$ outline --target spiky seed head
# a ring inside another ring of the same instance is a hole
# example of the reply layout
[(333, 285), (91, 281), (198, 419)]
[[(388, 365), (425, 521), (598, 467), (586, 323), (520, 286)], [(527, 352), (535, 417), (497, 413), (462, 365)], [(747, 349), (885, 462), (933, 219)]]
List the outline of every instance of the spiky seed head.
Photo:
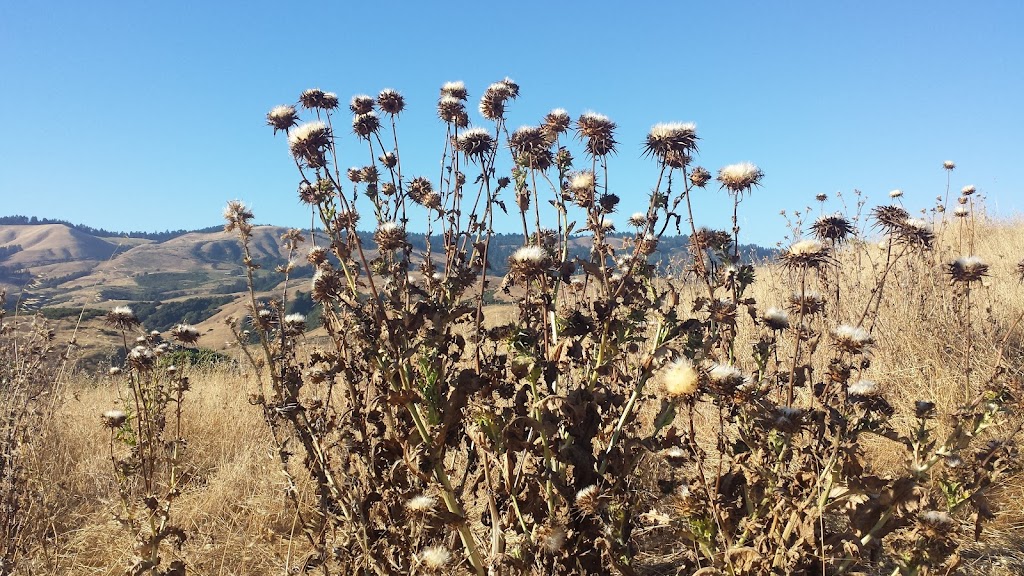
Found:
[(299, 101), (302, 106), (307, 109), (323, 108), (325, 92), (318, 88), (311, 88), (305, 90), (300, 94)]
[(758, 186), (763, 176), (761, 169), (752, 163), (748, 162), (742, 162), (735, 164), (727, 165), (719, 170), (717, 179), (723, 187), (734, 193), (740, 193), (746, 191), (750, 191), (754, 186)]
[(120, 330), (128, 330), (139, 326), (140, 322), (132, 309), (128, 306), (116, 306), (107, 313), (105, 319), (106, 324)]
[(965, 185), (961, 190), (961, 195), (966, 197), (975, 194), (977, 190), (975, 185)]
[(330, 92), (324, 92), (321, 99), (321, 107), (325, 110), (335, 110), (339, 105), (339, 99), (336, 93)]
[(598, 224), (601, 230), (605, 232), (611, 232), (615, 230), (615, 224), (613, 219), (607, 216), (601, 216)]
[(510, 270), (525, 277), (539, 276), (547, 270), (551, 263), (550, 255), (545, 249), (539, 246), (532, 245), (522, 247), (516, 250), (509, 259)]
[(820, 193), (816, 194), (815, 199), (819, 202), (823, 203), (827, 201), (828, 199), (828, 195), (824, 193)]
[(398, 91), (388, 88), (380, 92), (377, 99), (377, 103), (382, 111), (392, 116), (396, 116), (404, 110), (405, 104), (405, 99)]
[(681, 168), (688, 164), (690, 158), (697, 149), (696, 125), (692, 123), (684, 123), (674, 122), (655, 124), (648, 133), (644, 147), (644, 154), (654, 156), (667, 165), (674, 168)]
[(792, 268), (816, 268), (822, 264), (828, 262), (830, 258), (830, 250), (821, 240), (810, 238), (795, 242), (784, 252), (781, 254), (780, 258), (785, 266)]
[(127, 419), (127, 415), (124, 411), (114, 409), (103, 412), (101, 419), (104, 425), (105, 426), (112, 429), (119, 428), (124, 424)]
[(694, 186), (702, 188), (710, 181), (711, 175), (708, 170), (701, 166), (696, 166), (690, 174), (690, 181)]
[(568, 129), (571, 122), (571, 118), (567, 111), (560, 108), (552, 110), (545, 115), (543, 124), (545, 129), (549, 135), (555, 135), (565, 133)]
[(543, 524), (535, 527), (533, 534), (533, 539), (541, 551), (548, 554), (555, 554), (562, 550), (565, 543), (566, 535), (566, 530), (563, 526)]
[(508, 98), (513, 99), (517, 99), (520, 92), (520, 85), (510, 78), (507, 77), (500, 81), (499, 80), (499, 84), (503, 85), (508, 94)]
[(896, 232), (897, 240), (906, 244), (918, 246), (925, 248), (931, 248), (935, 239), (935, 235), (929, 223), (921, 219), (913, 218), (908, 218)]
[(360, 171), (360, 176), (362, 181), (368, 183), (377, 183), (379, 179), (379, 171), (375, 165), (369, 165), (361, 168)]
[(518, 129), (510, 136), (509, 143), (513, 156), (517, 164), (524, 167), (537, 170), (547, 170), (554, 162), (554, 156), (550, 149), (551, 143), (542, 127), (524, 126)]
[(594, 200), (596, 189), (596, 178), (593, 172), (589, 171), (583, 171), (573, 174), (569, 180), (568, 187), (574, 202), (578, 205), (585, 208), (591, 206)]
[(353, 118), (352, 124), (353, 132), (360, 137), (368, 139), (373, 134), (379, 131), (380, 127), (380, 121), (375, 112), (371, 111), (363, 114), (356, 114)]
[(730, 393), (743, 383), (744, 379), (743, 373), (737, 367), (727, 364), (713, 363), (708, 371), (708, 378), (711, 385), (716, 389), (725, 393)]
[(769, 308), (762, 314), (761, 319), (768, 328), (774, 331), (779, 331), (788, 329), (790, 324), (789, 319), (789, 314), (784, 310), (774, 307)]
[(853, 354), (860, 354), (865, 352), (868, 346), (872, 345), (874, 340), (870, 333), (862, 327), (845, 324), (841, 324), (834, 329), (832, 333), (833, 342), (836, 347), (841, 350)]
[(821, 295), (815, 292), (805, 292), (804, 294), (794, 293), (789, 297), (789, 307), (791, 312), (796, 314), (813, 315), (823, 312), (825, 304)]
[(444, 121), (450, 123), (457, 123), (457, 121), (465, 111), (465, 107), (463, 101), (451, 96), (443, 96), (438, 103), (437, 109), (439, 118)]
[(360, 167), (350, 167), (346, 173), (348, 180), (353, 183), (360, 183), (362, 180), (362, 173)]
[(306, 259), (312, 266), (318, 266), (326, 261), (328, 252), (326, 248), (322, 246), (314, 246), (309, 249)]
[(431, 571), (439, 571), (445, 568), (451, 560), (451, 552), (446, 548), (442, 546), (428, 546), (419, 552), (418, 559), (424, 568)]
[(288, 105), (278, 105), (271, 109), (267, 114), (267, 124), (274, 128), (274, 134), (278, 131), (287, 131), (296, 125), (298, 120), (298, 114), (294, 106)]
[(456, 141), (456, 148), (471, 158), (480, 159), (492, 152), (494, 148), (494, 140), (491, 134), (486, 130), (482, 128), (471, 128), (459, 134)]
[(200, 337), (200, 331), (190, 324), (181, 323), (173, 327), (171, 331), (171, 337), (180, 342), (187, 344), (195, 344)]
[(954, 208), (954, 216), (958, 218), (965, 218), (970, 214), (969, 209), (965, 206), (961, 205)]
[(443, 98), (447, 97), (465, 101), (468, 97), (468, 93), (464, 82), (460, 81), (450, 81), (441, 86), (440, 93), (440, 97)]
[(284, 326), (287, 331), (294, 332), (301, 332), (305, 330), (306, 324), (306, 316), (300, 313), (292, 313), (284, 316)]
[(129, 352), (127, 359), (132, 368), (140, 372), (148, 371), (152, 369), (156, 361), (156, 355), (150, 347), (142, 345), (138, 345)]
[(377, 245), (380, 250), (394, 250), (405, 246), (406, 242), (406, 233), (405, 229), (402, 225), (395, 222), (383, 222), (378, 227), (374, 236)]
[(700, 382), (700, 376), (692, 361), (684, 356), (669, 364), (662, 374), (663, 387), (668, 397), (673, 398), (689, 398), (697, 392)]
[(601, 506), (601, 493), (600, 488), (596, 485), (590, 485), (576, 492), (575, 504), (577, 508), (586, 514), (596, 514)]
[(853, 226), (847, 218), (839, 213), (829, 215), (824, 215), (818, 218), (811, 227), (813, 233), (821, 240), (828, 240), (836, 242), (843, 242), (854, 230)]
[(331, 131), (322, 121), (313, 121), (301, 125), (289, 132), (288, 138), (290, 151), (297, 161), (305, 164), (311, 168), (323, 168), (326, 164), (325, 154), (331, 143)]
[(788, 433), (794, 433), (799, 431), (800, 427), (804, 420), (805, 412), (799, 408), (782, 406), (783, 407), (776, 407), (773, 413), (773, 426), (780, 431)]
[(394, 152), (388, 152), (379, 156), (378, 158), (385, 167), (390, 168), (394, 168), (398, 163), (398, 155)]
[(954, 170), (956, 166), (955, 162), (951, 160), (947, 160), (943, 162), (943, 168), (948, 171)]
[(349, 230), (354, 230), (360, 218), (359, 213), (353, 208), (339, 210), (332, 222), (336, 230), (348, 229)]
[(989, 265), (979, 257), (974, 255), (958, 258), (946, 266), (947, 270), (954, 282), (962, 282), (967, 283), (979, 281), (989, 273)]
[(407, 187), (407, 194), (412, 201), (417, 203), (422, 204), (425, 197), (433, 191), (431, 182), (426, 177), (416, 177), (411, 180)]
[(889, 192), (889, 197), (893, 199), (897, 199), (902, 197), (904, 194), (903, 190), (898, 189), (894, 189)]
[(897, 205), (885, 205), (876, 207), (872, 210), (872, 214), (878, 226), (887, 232), (892, 233), (901, 229), (909, 217), (909, 213), (903, 208)]
[(640, 254), (648, 256), (656, 252), (659, 241), (657, 237), (652, 233), (644, 233), (639, 239), (637, 247)]
[(120, 367), (114, 366), (108, 369), (108, 375), (112, 376), (116, 376), (121, 374), (122, 373), (122, 369)]
[(397, 188), (395, 184), (391, 182), (386, 182), (381, 184), (380, 188), (380, 192), (382, 195), (389, 196), (397, 193)]
[(577, 132), (580, 137), (586, 140), (585, 148), (592, 157), (602, 157), (614, 152), (617, 143), (614, 138), (614, 132), (617, 125), (606, 116), (592, 112), (584, 112), (577, 120)]
[(638, 228), (645, 227), (648, 221), (646, 213), (636, 212), (631, 215), (627, 220), (627, 224), (633, 227)]
[(409, 512), (414, 514), (423, 515), (429, 514), (436, 510), (438, 505), (438, 501), (436, 497), (424, 494), (419, 494), (409, 499), (406, 503), (406, 507)]
[(375, 101), (371, 96), (363, 94), (352, 96), (349, 106), (351, 112), (356, 116), (366, 114), (372, 112), (375, 107)]
[(322, 303), (331, 301), (336, 298), (342, 293), (344, 285), (342, 280), (335, 270), (322, 267), (318, 267), (313, 276), (311, 283), (311, 297), (315, 302)]

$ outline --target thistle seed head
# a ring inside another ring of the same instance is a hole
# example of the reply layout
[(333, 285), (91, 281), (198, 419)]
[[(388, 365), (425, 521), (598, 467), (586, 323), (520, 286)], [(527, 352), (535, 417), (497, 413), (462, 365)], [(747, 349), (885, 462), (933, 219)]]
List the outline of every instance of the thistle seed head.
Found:
[(543, 125), (546, 131), (549, 136), (565, 133), (568, 129), (571, 122), (570, 116), (566, 110), (559, 108), (550, 111), (544, 118)]
[(829, 215), (825, 215), (818, 218), (811, 227), (812, 231), (819, 239), (840, 242), (845, 241), (849, 235), (853, 233), (854, 229), (849, 220), (839, 213)]
[(845, 324), (841, 324), (833, 330), (832, 335), (834, 345), (840, 350), (854, 354), (862, 354), (875, 341), (870, 333), (862, 327)]
[(863, 397), (876, 396), (879, 392), (879, 388), (877, 384), (870, 380), (861, 379), (849, 384), (847, 388), (847, 391), (850, 396)]
[(296, 160), (312, 168), (323, 168), (326, 164), (325, 154), (331, 143), (331, 131), (323, 122), (313, 121), (301, 125), (290, 132), (288, 137), (290, 152)]
[(956, 165), (954, 161), (950, 160), (947, 160), (943, 162), (943, 168), (948, 171), (951, 171), (955, 169)]
[(786, 251), (781, 254), (780, 258), (785, 266), (792, 269), (799, 268), (816, 268), (822, 264), (830, 260), (830, 249), (818, 239), (805, 239), (793, 243)]
[(274, 134), (278, 131), (287, 131), (296, 125), (298, 120), (298, 115), (294, 106), (288, 105), (279, 105), (271, 109), (267, 116), (267, 124), (274, 128)]
[(549, 554), (555, 554), (562, 550), (565, 543), (566, 535), (566, 530), (563, 526), (543, 524), (535, 527), (533, 534), (533, 539), (542, 552)]
[(614, 132), (617, 125), (606, 116), (592, 112), (586, 112), (577, 119), (577, 132), (579, 137), (586, 140), (585, 146), (589, 154), (594, 157), (602, 157), (614, 152), (617, 143), (614, 138)]
[(726, 166), (720, 169), (717, 178), (722, 187), (726, 188), (734, 193), (749, 192), (752, 187), (760, 185), (760, 182), (763, 177), (763, 172), (755, 165), (749, 162), (744, 162)]
[(954, 282), (962, 282), (967, 283), (979, 281), (989, 273), (989, 265), (977, 256), (965, 256), (957, 259), (947, 265), (947, 270)]
[(894, 189), (889, 192), (889, 197), (892, 199), (896, 199), (901, 198), (904, 194), (903, 190), (898, 189)]
[(681, 357), (667, 366), (662, 375), (662, 380), (665, 392), (669, 398), (688, 398), (694, 395), (698, 390), (700, 382), (700, 377), (692, 361), (686, 357)]
[(509, 263), (511, 271), (526, 277), (540, 276), (547, 270), (551, 263), (550, 256), (546, 250), (539, 246), (532, 245), (522, 247), (515, 251), (510, 258)]
[(367, 114), (373, 111), (375, 107), (375, 101), (371, 96), (363, 94), (352, 96), (349, 106), (351, 112), (356, 116)]
[(471, 158), (480, 159), (491, 153), (494, 148), (494, 139), (488, 131), (482, 128), (471, 128), (459, 134), (456, 141), (456, 148)]
[(378, 227), (375, 233), (374, 238), (377, 245), (380, 250), (394, 250), (405, 246), (406, 242), (406, 232), (403, 226), (395, 222), (383, 222)]
[(690, 174), (690, 180), (693, 185), (697, 187), (704, 188), (711, 178), (710, 172), (701, 166), (696, 166)]
[(446, 97), (464, 101), (468, 98), (468, 93), (464, 82), (460, 81), (450, 81), (441, 86), (440, 92), (440, 96), (442, 99)]
[(790, 324), (789, 319), (789, 314), (784, 310), (774, 307), (767, 309), (761, 316), (762, 320), (768, 328), (774, 331), (781, 331), (789, 328)]
[(115, 409), (103, 412), (101, 419), (105, 427), (111, 428), (112, 429), (119, 428), (124, 424), (127, 419), (127, 415), (124, 411)]
[(299, 101), (302, 106), (307, 109), (323, 108), (325, 92), (318, 88), (312, 88), (303, 91), (300, 95)]
[(697, 149), (696, 125), (692, 123), (661, 123), (654, 125), (648, 133), (644, 147), (644, 154), (654, 156), (667, 165), (674, 168), (681, 168), (687, 164), (691, 156)]
[(418, 559), (422, 566), (429, 571), (441, 571), (451, 560), (451, 554), (449, 550), (442, 546), (428, 546), (419, 552)]
[(975, 194), (977, 191), (976, 186), (972, 185), (966, 185), (961, 190), (961, 195), (966, 197)]
[(184, 344), (195, 344), (200, 337), (200, 331), (191, 325), (182, 323), (173, 327), (170, 334), (172, 338)]
[(404, 110), (405, 104), (405, 98), (397, 91), (389, 88), (381, 91), (378, 96), (377, 103), (382, 111), (392, 116), (396, 116)]
[(352, 124), (353, 132), (362, 138), (367, 139), (373, 134), (378, 132), (380, 128), (380, 121), (375, 112), (371, 111), (361, 114), (356, 114), (353, 118)]
[(120, 330), (128, 330), (139, 326), (140, 322), (132, 309), (128, 306), (116, 306), (108, 312), (104, 320), (106, 324)]

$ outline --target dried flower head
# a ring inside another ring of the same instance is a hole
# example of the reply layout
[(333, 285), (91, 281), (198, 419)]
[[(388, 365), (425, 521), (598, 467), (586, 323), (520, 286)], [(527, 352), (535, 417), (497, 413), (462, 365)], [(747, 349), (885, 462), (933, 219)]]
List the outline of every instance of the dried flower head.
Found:
[(691, 251), (709, 250), (716, 251), (724, 251), (732, 242), (732, 237), (728, 232), (721, 230), (715, 230), (704, 227), (698, 229), (696, 233), (691, 236), (690, 241)]
[(590, 171), (582, 171), (571, 175), (568, 184), (568, 189), (572, 196), (574, 202), (578, 205), (585, 208), (591, 206), (595, 198), (596, 186), (596, 179), (594, 173)]
[(371, 135), (379, 131), (380, 127), (380, 120), (375, 112), (371, 111), (363, 114), (356, 114), (353, 118), (352, 124), (353, 132), (360, 137), (368, 139)]
[(551, 111), (544, 116), (543, 127), (549, 136), (561, 134), (567, 131), (571, 122), (571, 118), (566, 110), (559, 108)]
[(375, 101), (371, 96), (363, 94), (352, 96), (349, 106), (351, 112), (356, 116), (366, 114), (372, 112), (375, 107)]
[(762, 314), (761, 319), (768, 328), (774, 331), (779, 331), (787, 329), (790, 327), (789, 314), (784, 310), (774, 307), (769, 308)]
[(128, 306), (116, 306), (108, 312), (104, 320), (106, 324), (120, 330), (128, 330), (139, 326), (140, 322), (132, 309)]
[(173, 327), (171, 331), (171, 337), (180, 342), (186, 344), (195, 344), (200, 337), (200, 331), (191, 325), (182, 323)]
[(488, 120), (498, 120), (504, 116), (505, 108), (505, 102), (510, 98), (514, 98), (512, 91), (509, 86), (503, 82), (499, 82), (490, 85), (485, 91), (480, 101), (478, 109), (481, 115)]
[(562, 550), (566, 537), (566, 530), (563, 526), (555, 525), (542, 524), (535, 527), (533, 534), (533, 540), (543, 553), (555, 554)]
[(378, 227), (375, 233), (374, 238), (379, 250), (393, 250), (406, 246), (406, 233), (405, 229), (402, 225), (395, 222), (382, 222)]
[(314, 273), (311, 283), (311, 297), (314, 301), (319, 303), (331, 301), (339, 296), (343, 292), (344, 285), (342, 280), (335, 270), (319, 267)]
[(961, 205), (954, 208), (954, 216), (958, 218), (966, 218), (970, 213), (969, 209), (965, 206)]
[(759, 185), (764, 173), (755, 165), (749, 162), (743, 162), (726, 166), (720, 169), (717, 178), (722, 187), (726, 188), (734, 193), (738, 193), (748, 191), (753, 187)]
[(444, 96), (439, 99), (437, 108), (439, 118), (444, 121), (450, 123), (456, 123), (466, 113), (464, 104), (462, 100), (449, 96)]
[(336, 93), (330, 92), (323, 92), (321, 99), (321, 108), (325, 110), (334, 110), (338, 107), (339, 103), (339, 99)]
[(312, 88), (303, 91), (300, 95), (299, 100), (300, 104), (307, 109), (323, 108), (325, 92), (318, 88)]
[(423, 494), (419, 494), (409, 499), (406, 503), (406, 507), (409, 512), (415, 514), (424, 515), (432, 513), (438, 507), (438, 501), (436, 497)]
[(606, 116), (592, 112), (586, 112), (577, 119), (577, 132), (580, 137), (586, 140), (586, 149), (591, 156), (600, 157), (613, 153), (617, 142), (614, 139), (614, 132), (617, 125)]
[(305, 315), (298, 313), (292, 313), (285, 316), (283, 325), (287, 333), (300, 333), (305, 331), (306, 323), (306, 319)]
[(862, 327), (845, 324), (841, 324), (833, 330), (832, 335), (835, 346), (841, 350), (853, 354), (860, 354), (865, 352), (866, 348), (872, 344), (874, 340), (870, 333)]
[(820, 193), (816, 194), (815, 199), (819, 202), (823, 203), (827, 201), (828, 199), (828, 195), (824, 193)]
[(861, 379), (849, 384), (847, 388), (847, 392), (851, 396), (863, 397), (874, 396), (879, 393), (879, 388), (877, 384), (870, 380)]
[(668, 166), (675, 168), (682, 168), (688, 163), (691, 156), (697, 149), (696, 125), (692, 123), (660, 123), (653, 126), (647, 136), (644, 148), (644, 155), (653, 155)]
[(116, 376), (121, 374), (122, 373), (122, 369), (120, 367), (114, 366), (108, 369), (108, 375), (112, 376)]
[(156, 361), (156, 355), (152, 349), (147, 346), (142, 345), (138, 345), (129, 352), (127, 358), (129, 364), (137, 371), (147, 371), (152, 369)]
[(267, 116), (267, 124), (274, 128), (274, 134), (278, 131), (287, 131), (296, 125), (298, 120), (298, 115), (294, 106), (288, 105), (278, 105), (271, 109)]
[(305, 164), (312, 168), (320, 168), (326, 165), (325, 154), (331, 143), (331, 131), (323, 122), (313, 121), (299, 126), (290, 132), (288, 138), (290, 151), (296, 160)]
[(839, 213), (829, 215), (824, 215), (816, 219), (811, 227), (812, 231), (819, 239), (837, 242), (845, 241), (849, 235), (853, 233), (854, 228), (850, 221), (844, 216)]
[(600, 488), (596, 485), (590, 485), (576, 492), (575, 504), (577, 508), (586, 514), (594, 514), (601, 508), (601, 493)]
[(961, 195), (966, 197), (975, 194), (977, 191), (976, 186), (972, 185), (965, 185), (961, 190)]
[(970, 282), (979, 281), (984, 277), (988, 275), (989, 265), (977, 256), (965, 256), (957, 259), (947, 265), (947, 270), (954, 282)]
[(730, 394), (744, 382), (744, 375), (739, 369), (732, 365), (717, 363), (713, 363), (708, 371), (708, 379), (712, 387), (721, 393)]
[(798, 293), (793, 293), (789, 298), (789, 308), (792, 313), (807, 315), (814, 315), (823, 312), (825, 304), (824, 300), (821, 295), (815, 292), (807, 292), (802, 294)]
[(398, 115), (404, 110), (405, 104), (405, 99), (398, 91), (388, 88), (380, 92), (377, 99), (377, 103), (382, 111), (392, 116)]
[(902, 197), (904, 194), (903, 190), (898, 189), (894, 189), (889, 192), (889, 197), (893, 199), (897, 199)]
[(411, 180), (407, 187), (407, 194), (412, 201), (417, 203), (422, 204), (425, 197), (433, 192), (432, 184), (426, 177), (416, 177)]
[(306, 258), (307, 262), (314, 266), (318, 266), (326, 261), (328, 253), (326, 248), (322, 246), (314, 246), (309, 249)]
[(937, 535), (943, 534), (948, 532), (953, 528), (954, 524), (953, 520), (949, 513), (944, 511), (930, 510), (925, 510), (919, 514), (918, 519), (922, 526), (927, 530), (933, 532)]
[(656, 235), (648, 232), (644, 234), (638, 239), (637, 246), (638, 252), (643, 255), (648, 256), (654, 253), (657, 249), (659, 241)]
[(879, 227), (890, 233), (895, 232), (902, 228), (909, 217), (909, 213), (905, 209), (900, 206), (894, 205), (886, 205), (877, 207), (872, 210), (872, 214)]
[(646, 214), (639, 212), (634, 212), (627, 220), (627, 224), (633, 227), (640, 228), (647, 226), (648, 219)]
[(428, 546), (420, 551), (418, 558), (419, 561), (424, 568), (431, 571), (441, 571), (451, 560), (451, 554), (449, 550), (442, 546)]
[(662, 375), (662, 380), (665, 392), (671, 398), (687, 398), (693, 396), (699, 389), (700, 377), (692, 361), (686, 357), (681, 357), (667, 366)]
[(779, 256), (785, 266), (791, 268), (816, 268), (822, 264), (828, 262), (830, 258), (830, 253), (829, 248), (818, 239), (805, 239), (793, 243), (787, 250)]
[(441, 98), (448, 97), (465, 101), (468, 97), (468, 93), (464, 82), (460, 81), (449, 81), (442, 85), (440, 92)]
[(550, 167), (554, 162), (554, 156), (550, 148), (552, 142), (548, 138), (542, 127), (526, 126), (518, 128), (510, 137), (509, 142), (513, 157), (518, 165), (528, 168), (543, 171)]
[(950, 160), (947, 160), (943, 162), (943, 167), (944, 169), (950, 171), (956, 168), (956, 163)]
[(702, 188), (710, 181), (711, 175), (708, 170), (701, 166), (696, 166), (690, 174), (690, 181), (694, 186)]
[(537, 276), (542, 274), (547, 270), (551, 263), (550, 255), (545, 249), (539, 246), (532, 245), (530, 246), (525, 246), (516, 250), (509, 259), (509, 263), (511, 271), (526, 277)]
[(127, 419), (127, 415), (124, 411), (115, 409), (103, 412), (101, 419), (105, 427), (113, 429), (119, 428), (124, 424)]
[(913, 218), (908, 218), (896, 232), (896, 237), (900, 242), (925, 248), (931, 248), (935, 239), (935, 233), (933, 232), (929, 223), (921, 219)]
[(482, 128), (471, 128), (459, 134), (456, 141), (456, 148), (471, 158), (480, 160), (493, 151), (494, 147), (494, 139), (488, 131)]

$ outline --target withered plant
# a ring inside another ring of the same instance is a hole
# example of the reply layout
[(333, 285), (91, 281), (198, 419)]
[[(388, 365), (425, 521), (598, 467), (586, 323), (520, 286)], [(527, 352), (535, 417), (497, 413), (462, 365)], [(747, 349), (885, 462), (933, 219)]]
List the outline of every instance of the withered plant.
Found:
[[(642, 145), (655, 166), (646, 210), (613, 224), (619, 198), (610, 182), (609, 158), (619, 147), (616, 123), (601, 114), (552, 111), (538, 122), (510, 132), (506, 117), (521, 88), (507, 78), (486, 88), (478, 102), (479, 125), (471, 125), (467, 88), (458, 81), (442, 86), (436, 110), (443, 127), (440, 173), (432, 177), (403, 170), (397, 127), (406, 100), (395, 90), (350, 99), (351, 124), (342, 124), (338, 96), (315, 88), (302, 93), (297, 104), (274, 107), (266, 121), (285, 135), (299, 175), (298, 193), (316, 223), (305, 258), (315, 269), (310, 287), (327, 337), (307, 342), (305, 317), (288, 312), (289, 283), (273, 298), (260, 298), (252, 280), (259, 265), (250, 253), (254, 214), (240, 201), (228, 203), (225, 228), (241, 240), (250, 287), (247, 317), (230, 323), (256, 373), (252, 398), (271, 429), (308, 554), (294, 568), (311, 573), (405, 574), (442, 572), (579, 574), (696, 573), (700, 574), (847, 573), (883, 566), (907, 575), (955, 568), (956, 535), (971, 513), (975, 534), (988, 515), (984, 492), (1014, 461), (1015, 428), (1003, 437), (981, 438), (1014, 404), (1015, 372), (997, 365), (981, 390), (937, 427), (938, 407), (924, 400), (912, 408), (916, 427), (894, 427), (896, 409), (870, 377), (875, 321), (893, 275), (925, 266), (935, 235), (896, 204), (873, 212), (886, 246), (867, 301), (847, 302), (839, 253), (866, 245), (842, 215), (814, 223), (816, 238), (796, 239), (780, 256), (784, 292), (762, 306), (751, 294), (756, 269), (740, 254), (738, 206), (760, 184), (764, 173), (752, 163), (730, 164), (713, 174), (694, 163), (699, 141), (693, 123), (657, 124)], [(732, 231), (702, 227), (690, 201), (695, 194), (721, 194), (733, 203)], [(666, 278), (656, 266), (661, 239), (688, 232), (691, 257), (684, 275)], [(496, 260), (495, 220), (499, 209), (522, 225), (521, 243), (505, 262)], [(870, 435), (905, 451), (907, 466), (884, 472), (873, 466), (863, 440)], [(292, 258), (279, 272), (290, 275), (307, 237), (292, 230), (282, 239)], [(406, 226), (423, 222), (426, 243), (415, 247)]]

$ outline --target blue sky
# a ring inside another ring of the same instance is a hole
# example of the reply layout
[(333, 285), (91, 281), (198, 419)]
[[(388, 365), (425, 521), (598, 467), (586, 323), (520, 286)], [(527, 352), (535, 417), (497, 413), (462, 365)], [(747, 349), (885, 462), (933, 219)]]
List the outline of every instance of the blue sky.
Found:
[[(764, 185), (741, 205), (743, 239), (771, 245), (786, 232), (779, 210), (806, 207), (819, 192), (851, 198), (854, 187), (881, 203), (892, 188), (903, 188), (908, 208), (927, 208), (946, 187), (943, 160), (954, 159), (953, 188), (975, 183), (997, 214), (1012, 215), (1024, 210), (1024, 177), (1021, 170), (1024, 87), (1024, 2), (645, 2), (546, 2), (529, 0), (513, 3), (443, 2), (5, 2), (0, 5), (0, 107), (8, 111), (0, 131), (0, 214), (38, 215), (123, 231), (195, 228), (217, 224), (225, 201), (237, 198), (253, 205), (259, 221), (299, 227), (309, 220), (295, 193), (298, 179), (284, 139), (265, 126), (265, 113), (276, 104), (294, 102), (302, 89), (316, 86), (348, 97), (389, 87), (402, 91), (409, 105), (398, 126), (406, 174), (436, 176), (444, 132), (434, 113), (438, 87), (447, 80), (464, 80), (474, 99), (492, 82), (510, 75), (523, 89), (509, 110), (509, 127), (536, 122), (551, 108), (601, 112), (619, 124), (619, 150), (610, 165), (613, 190), (624, 198), (621, 218), (642, 207), (656, 176), (654, 161), (641, 157), (641, 143), (652, 123), (693, 120), (701, 137), (699, 163), (711, 169), (748, 160), (764, 169)], [(728, 196), (710, 187), (698, 197), (698, 219), (709, 226), (727, 226)], [(365, 164), (365, 152), (349, 163)]]

